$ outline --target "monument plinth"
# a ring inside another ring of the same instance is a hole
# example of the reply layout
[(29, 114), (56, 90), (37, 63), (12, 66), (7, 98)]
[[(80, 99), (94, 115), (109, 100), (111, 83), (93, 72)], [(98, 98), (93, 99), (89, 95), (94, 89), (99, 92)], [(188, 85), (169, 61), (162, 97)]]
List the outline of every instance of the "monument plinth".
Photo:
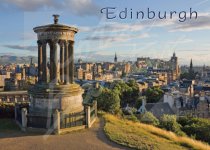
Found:
[[(58, 23), (59, 15), (53, 15), (54, 19), (54, 24), (47, 25), (43, 26), (39, 26), (34, 28), (34, 32), (37, 33), (38, 42), (38, 82), (33, 88), (29, 90), (30, 100), (30, 105), (28, 117), (28, 122), (29, 126), (35, 127), (46, 128), (50, 128), (52, 121), (52, 115), (55, 110), (57, 110), (64, 114), (75, 113), (79, 112), (84, 111), (82, 94), (83, 94), (82, 88), (78, 85), (74, 83), (74, 37), (78, 30), (79, 29), (65, 25), (63, 25)], [(47, 45), (50, 49), (49, 52), (50, 56), (47, 56)], [(48, 65), (48, 57), (50, 60)], [(49, 66), (49, 74), (47, 72)]]

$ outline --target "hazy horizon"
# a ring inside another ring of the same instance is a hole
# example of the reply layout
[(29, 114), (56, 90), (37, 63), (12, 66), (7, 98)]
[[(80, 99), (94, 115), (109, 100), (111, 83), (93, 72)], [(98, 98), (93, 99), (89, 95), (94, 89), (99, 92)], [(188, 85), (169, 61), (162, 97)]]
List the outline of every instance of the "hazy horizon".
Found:
[[(29, 2), (25, 0), (20, 1), (14, 0), (9, 1), (3, 0), (0, 4), (0, 16), (2, 21), (1, 25), (0, 34), (2, 38), (0, 40), (0, 55), (29, 56), (27, 55), (37, 56), (37, 39), (36, 35), (33, 31), (34, 27), (53, 23), (52, 14), (60, 14), (59, 23), (78, 27), (79, 31), (76, 35), (75, 40), (75, 56), (90, 60), (101, 59), (113, 60), (115, 52), (119, 55), (119, 60), (134, 60), (138, 57), (148, 57), (169, 60), (173, 53), (175, 51), (181, 65), (188, 65), (192, 57), (194, 65), (210, 65), (209, 57), (210, 59), (210, 12), (210, 1), (204, 1), (194, 0), (189, 2), (185, 2), (180, 0), (174, 1), (165, 1), (161, 0), (157, 2), (153, 0), (149, 1), (139, 1), (135, 0), (131, 2), (127, 0), (123, 0), (120, 4), (118, 0), (108, 1), (84, 0), (81, 5), (80, 1), (70, 0), (64, 0), (60, 1), (54, 0), (49, 0), (37, 1), (33, 0)], [(180, 22), (177, 18), (160, 20), (162, 19), (145, 19), (141, 20), (135, 19), (108, 19), (99, 11), (105, 7), (116, 7), (116, 14), (125, 8), (136, 10), (146, 10), (148, 7), (155, 11), (168, 11), (173, 10), (178, 12), (185, 11), (189, 13), (189, 8), (191, 8), (198, 13), (198, 18), (189, 20), (189, 15), (184, 22)]]

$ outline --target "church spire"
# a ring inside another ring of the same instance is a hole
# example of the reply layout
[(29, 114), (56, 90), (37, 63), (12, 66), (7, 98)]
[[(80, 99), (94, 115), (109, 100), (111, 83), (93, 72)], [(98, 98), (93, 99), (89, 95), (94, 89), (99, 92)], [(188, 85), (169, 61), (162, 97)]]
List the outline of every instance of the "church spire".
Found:
[(191, 57), (190, 68), (192, 71), (193, 67), (192, 59)]
[(194, 80), (196, 75), (193, 68), (193, 63), (191, 58), (190, 64), (189, 73), (189, 78), (190, 80)]
[(176, 57), (176, 54), (174, 50), (173, 57)]
[(117, 55), (115, 51), (115, 56), (114, 61), (116, 64), (117, 60)]

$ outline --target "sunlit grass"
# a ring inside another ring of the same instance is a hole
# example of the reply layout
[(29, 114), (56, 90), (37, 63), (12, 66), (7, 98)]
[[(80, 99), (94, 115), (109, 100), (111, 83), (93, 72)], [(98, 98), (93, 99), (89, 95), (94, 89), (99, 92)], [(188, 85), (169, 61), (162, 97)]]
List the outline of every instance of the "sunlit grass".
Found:
[(210, 146), (199, 141), (194, 140), (187, 137), (182, 137), (178, 136), (173, 133), (153, 126), (140, 123), (136, 122), (137, 123), (134, 122), (122, 119), (119, 118), (109, 114), (103, 114), (106, 123), (104, 129), (107, 136), (112, 140), (122, 145), (128, 146), (133, 148), (147, 150), (180, 150), (185, 149), (206, 150), (210, 150)]

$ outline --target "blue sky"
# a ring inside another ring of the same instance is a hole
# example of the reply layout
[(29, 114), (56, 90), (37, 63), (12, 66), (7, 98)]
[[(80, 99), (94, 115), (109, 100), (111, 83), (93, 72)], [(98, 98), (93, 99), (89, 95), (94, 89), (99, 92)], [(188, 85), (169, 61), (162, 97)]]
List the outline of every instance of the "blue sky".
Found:
[[(189, 64), (191, 57), (195, 65), (210, 65), (210, 0), (192, 0), (188, 1), (178, 0), (169, 1), (161, 0), (99, 0), (28, 0), (1, 0), (0, 7), (1, 28), (0, 29), (0, 55), (37, 56), (36, 43), (36, 36), (33, 31), (33, 27), (46, 24), (53, 23), (52, 14), (61, 14), (59, 22), (62, 23), (78, 27), (80, 30), (76, 36), (75, 51), (76, 58), (80, 57), (84, 60), (112, 60), (116, 51), (118, 55), (119, 60), (134, 60), (138, 57), (148, 57), (165, 59), (165, 60), (169, 59), (174, 50), (179, 58), (180, 64)], [(146, 11), (147, 7), (156, 12), (183, 11), (189, 12), (190, 8), (198, 12), (198, 18), (190, 20), (188, 19), (182, 23), (179, 22), (177, 16), (172, 19), (161, 20), (157, 19), (150, 20), (146, 19), (115, 19), (109, 20), (105, 18), (105, 14), (101, 14), (100, 10), (105, 7), (116, 7), (116, 14), (125, 9), (125, 8), (132, 9), (135, 15), (135, 11)]]

